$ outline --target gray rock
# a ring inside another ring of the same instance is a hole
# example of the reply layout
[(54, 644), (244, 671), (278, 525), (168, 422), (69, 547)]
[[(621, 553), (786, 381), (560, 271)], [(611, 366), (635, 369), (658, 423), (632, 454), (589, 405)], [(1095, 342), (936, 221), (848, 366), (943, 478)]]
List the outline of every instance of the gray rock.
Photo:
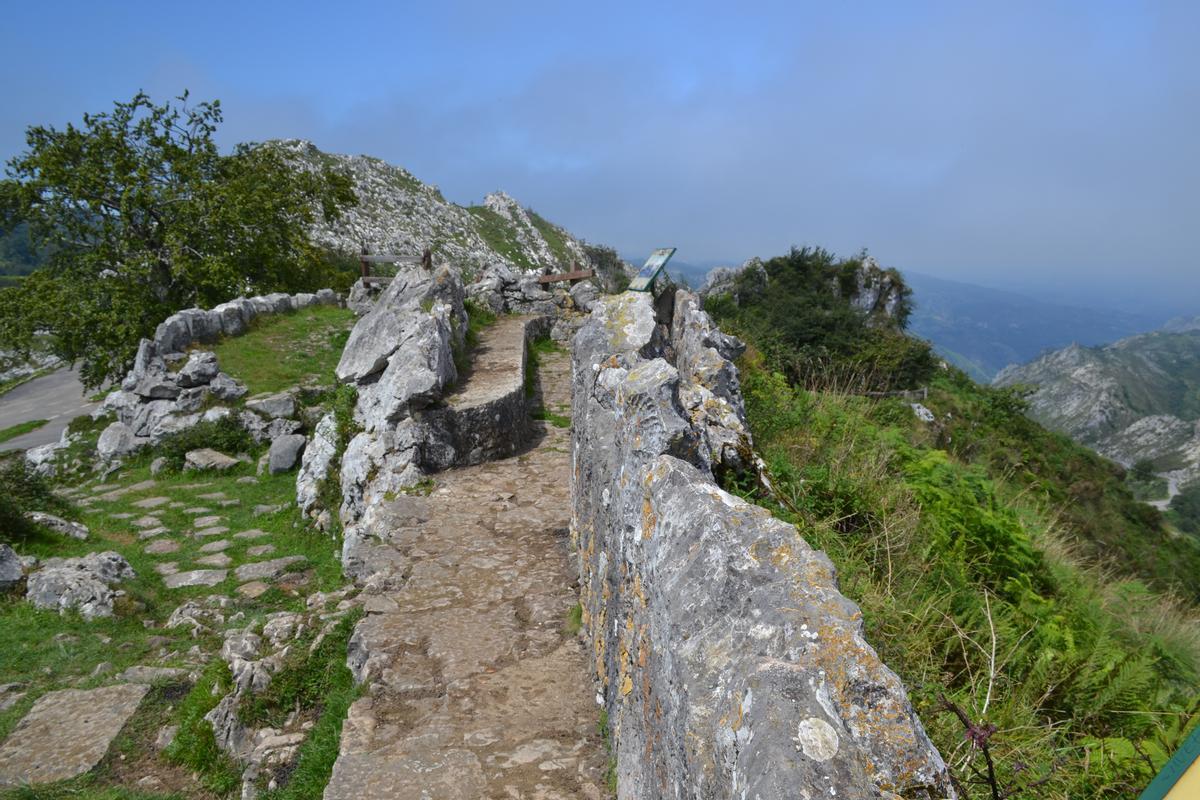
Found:
[(227, 554), (223, 552), (217, 552), (197, 559), (196, 563), (203, 566), (208, 567), (227, 568), (232, 562), (232, 558)]
[(0, 543), (0, 592), (5, 592), (15, 587), (20, 581), (23, 576), (23, 566), (19, 558), (9, 545)]
[(367, 432), (374, 432), (390, 426), (410, 415), (413, 411), (430, 405), (440, 397), (445, 387), (453, 383), (457, 375), (452, 353), (451, 337), (452, 333), (451, 318), (448, 309), (440, 307), (428, 314), (417, 314), (405, 320), (404, 339), (392, 354), (378, 381), (360, 387), (355, 416)]
[(253, 319), (254, 313), (251, 307), (244, 298), (239, 298), (214, 307), (211, 311), (220, 321), (221, 330), (223, 335), (228, 337), (241, 335), (246, 332), (249, 322)]
[(219, 369), (216, 354), (210, 351), (197, 351), (190, 355), (187, 362), (177, 375), (177, 380), (180, 386), (185, 388), (198, 387), (209, 383), (218, 375)]
[[(669, 340), (657, 326), (649, 296), (602, 297), (573, 342), (572, 530), (577, 532), (588, 652), (595, 652), (614, 738), (619, 797), (828, 797), (831, 785), (844, 797), (883, 797), (901, 787), (920, 787), (927, 797), (954, 797), (945, 765), (924, 731), (897, 676), (886, 667), (863, 638), (860, 611), (838, 592), (834, 569), (824, 555), (811, 549), (793, 527), (717, 488), (712, 476), (714, 442), (746, 437), (735, 373), (722, 363), (731, 345), (715, 333), (686, 295), (676, 305)], [(719, 413), (697, 415), (698, 406), (719, 405)]]
[(598, 298), (599, 293), (595, 285), (589, 281), (585, 280), (578, 283), (571, 287), (569, 293), (576, 308), (586, 313), (590, 312), (596, 299)]
[(337, 422), (332, 412), (325, 415), (317, 424), (312, 437), (304, 449), (300, 469), (297, 476), (297, 503), (303, 514), (308, 514), (317, 504), (321, 484), (328, 478), (330, 465), (337, 453)]
[(242, 462), (209, 448), (204, 448), (197, 450), (189, 451), (185, 456), (185, 470), (209, 470), (224, 471), (235, 467)]
[(140, 441), (129, 426), (120, 422), (113, 422), (101, 434), (97, 443), (97, 454), (101, 461), (111, 461), (129, 454), (137, 450), (147, 439)]
[(66, 446), (61, 442), (56, 442), (29, 449), (25, 453), (25, 462), (32, 471), (43, 477), (53, 477), (57, 472), (55, 461), (59, 451)]
[(267, 580), (276, 578), (286, 572), (291, 565), (304, 563), (308, 560), (302, 555), (282, 557), (270, 560), (245, 564), (236, 568), (235, 577), (240, 582), (255, 580)]
[(122, 729), (136, 711), (148, 690), (147, 686), (120, 684), (85, 691), (70, 689), (54, 691), (41, 696), (0, 747), (0, 787), (9, 788), (67, 780), (87, 773), (101, 761)]
[(198, 424), (203, 419), (201, 414), (170, 414), (159, 419), (149, 431), (150, 444), (158, 444), (169, 437), (191, 428)]
[(179, 668), (144, 666), (131, 666), (117, 676), (118, 680), (128, 683), (134, 684), (151, 685), (161, 681), (181, 679), (187, 675), (187, 671)]
[(246, 400), (245, 407), (269, 419), (294, 417), (295, 411), (295, 398), (289, 391), (275, 394), (255, 396)]
[(247, 393), (245, 385), (224, 373), (219, 373), (209, 383), (208, 388), (212, 395), (219, 400), (226, 402), (235, 402)]
[(137, 577), (132, 568), (122, 556), (112, 551), (107, 551), (76, 558), (47, 560), (42, 568), (28, 577), (26, 598), (37, 607), (57, 610), (60, 614), (75, 609), (86, 619), (111, 616), (116, 592), (110, 587), (125, 579)]
[(214, 586), (224, 581), (228, 573), (223, 569), (201, 569), (175, 573), (164, 577), (164, 585), (170, 589), (199, 586)]
[(150, 469), (150, 474), (156, 476), (162, 473), (166, 469), (168, 462), (166, 458), (161, 456), (156, 458), (151, 462)]
[(153, 555), (174, 553), (180, 549), (179, 543), (168, 539), (159, 539), (152, 542), (145, 548), (144, 552)]
[(932, 411), (920, 403), (911, 403), (910, 405), (917, 419), (928, 424), (934, 422), (936, 418)]
[(50, 529), (60, 534), (79, 540), (86, 540), (89, 535), (88, 527), (81, 523), (67, 520), (48, 513), (33, 511), (26, 515), (29, 520), (34, 523)]
[(269, 452), (269, 469), (272, 474), (279, 474), (287, 472), (294, 468), (299, 460), (306, 443), (306, 437), (299, 434), (291, 434), (278, 437), (272, 441)]

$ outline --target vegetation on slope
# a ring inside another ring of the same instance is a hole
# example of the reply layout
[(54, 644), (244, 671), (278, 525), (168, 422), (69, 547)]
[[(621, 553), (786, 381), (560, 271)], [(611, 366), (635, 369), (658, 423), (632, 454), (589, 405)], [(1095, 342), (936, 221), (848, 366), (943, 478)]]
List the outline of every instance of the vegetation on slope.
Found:
[(309, 229), (318, 215), (330, 220), (355, 199), (346, 176), (293, 169), (276, 150), (245, 145), (221, 156), (212, 135), (222, 120), (219, 102), (189, 105), (186, 96), (158, 106), (141, 92), (127, 103), (116, 103), (110, 112), (84, 115), (82, 123), (64, 129), (35, 125), (27, 131), (28, 151), (9, 161), (8, 178), (0, 182), (0, 227), (27, 223), (36, 251), (48, 253), (48, 262), (14, 287), (0, 290), (0, 338), (24, 351), (38, 331), (50, 331), (55, 355), (82, 362), (81, 378), (92, 387), (124, 374), (141, 338), (151, 335), (157, 323), (176, 310), (194, 305), (208, 307), (243, 294), (320, 289), (331, 283), (331, 262), (309, 240)]
[(786, 255), (764, 261), (762, 270), (746, 269), (739, 273), (731, 293), (708, 297), (705, 307), (720, 325), (738, 331), (755, 344), (773, 368), (801, 383), (817, 379), (868, 390), (904, 389), (927, 380), (936, 362), (929, 344), (904, 335), (901, 330), (910, 312), (909, 294), (895, 270), (887, 274), (901, 289), (893, 317), (869, 317), (851, 304), (866, 255), (843, 260), (820, 248), (793, 249)]
[[(800, 536), (828, 553), (839, 569), (843, 589), (863, 610), (868, 639), (904, 680), (923, 720), (968, 797), (995, 797), (995, 792), (1042, 797), (1130, 796), (1139, 792), (1200, 719), (1200, 639), (1194, 607), (1173, 599), (1169, 586), (1194, 592), (1196, 548), (1166, 534), (1157, 511), (1134, 500), (1122, 482), (1123, 470), (1025, 418), (1021, 394), (978, 386), (956, 369), (926, 371), (935, 423), (922, 423), (901, 399), (873, 399), (834, 389), (880, 382), (851, 380), (855, 369), (872, 369), (870, 336), (855, 345), (853, 309), (816, 296), (831, 286), (819, 276), (787, 298), (766, 292), (761, 302), (741, 295), (736, 312), (723, 318), (752, 344), (741, 364), (748, 416), (775, 489), (768, 497), (747, 486), (743, 492), (797, 525)], [(812, 267), (794, 251), (776, 270), (798, 285)], [(1120, 569), (1099, 560), (1101, 554), (1116, 555)]]

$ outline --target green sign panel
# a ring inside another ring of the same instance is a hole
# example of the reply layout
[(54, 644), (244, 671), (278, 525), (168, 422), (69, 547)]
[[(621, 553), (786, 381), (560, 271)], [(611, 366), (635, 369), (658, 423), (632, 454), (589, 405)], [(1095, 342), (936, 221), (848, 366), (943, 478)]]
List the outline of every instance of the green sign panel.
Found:
[(643, 267), (631, 282), (628, 288), (633, 291), (650, 291), (655, 280), (662, 271), (676, 250), (676, 248), (661, 248), (655, 250), (648, 259)]

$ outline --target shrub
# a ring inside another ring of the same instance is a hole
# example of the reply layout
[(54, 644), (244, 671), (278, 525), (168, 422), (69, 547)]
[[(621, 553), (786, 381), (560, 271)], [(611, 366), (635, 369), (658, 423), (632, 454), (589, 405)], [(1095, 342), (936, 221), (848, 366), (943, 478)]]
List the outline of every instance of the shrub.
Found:
[(40, 528), (27, 520), (25, 513), (32, 511), (65, 513), (69, 510), (68, 504), (52, 492), (48, 482), (28, 468), (22, 456), (18, 455), (0, 461), (0, 541), (12, 544), (23, 542), (40, 533)]
[(253, 454), (257, 446), (252, 436), (240, 422), (232, 415), (213, 421), (203, 421), (187, 429), (164, 438), (155, 450), (167, 460), (167, 468), (174, 470), (182, 470), (187, 452), (198, 449), (209, 448), (230, 455), (246, 452)]

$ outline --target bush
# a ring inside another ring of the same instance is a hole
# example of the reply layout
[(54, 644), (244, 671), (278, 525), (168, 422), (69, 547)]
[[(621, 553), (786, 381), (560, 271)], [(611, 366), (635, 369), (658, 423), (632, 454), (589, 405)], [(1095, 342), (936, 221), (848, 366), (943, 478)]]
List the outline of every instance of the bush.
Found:
[(208, 448), (230, 455), (241, 453), (254, 453), (258, 447), (250, 433), (233, 415), (214, 421), (205, 421), (164, 438), (156, 449), (157, 453), (167, 459), (167, 468), (176, 471), (183, 470), (186, 454), (192, 450)]
[(40, 533), (40, 528), (27, 520), (25, 514), (31, 511), (64, 513), (70, 510), (68, 504), (52, 492), (49, 483), (28, 468), (22, 456), (18, 455), (0, 461), (0, 541), (11, 544), (24, 542)]

